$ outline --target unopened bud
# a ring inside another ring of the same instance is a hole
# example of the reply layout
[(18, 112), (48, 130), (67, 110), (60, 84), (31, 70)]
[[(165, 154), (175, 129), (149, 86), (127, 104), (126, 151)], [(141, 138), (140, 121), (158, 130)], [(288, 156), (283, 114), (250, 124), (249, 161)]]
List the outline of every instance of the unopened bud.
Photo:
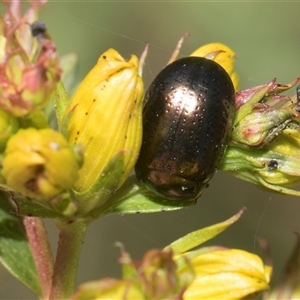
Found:
[(289, 85), (283, 85), (277, 84), (274, 79), (269, 83), (238, 92), (235, 95), (235, 99), (237, 112), (235, 117), (232, 135), (232, 143), (246, 145), (252, 147), (262, 148), (270, 143), (280, 132), (286, 128), (288, 124), (299, 117), (299, 115), (296, 109), (297, 104), (294, 98), (279, 94), (294, 86), (300, 80), (297, 79)]
[(2, 173), (8, 185), (24, 196), (38, 200), (47, 200), (55, 196), (63, 191), (71, 188), (78, 176), (78, 171), (80, 166), (76, 158), (76, 155), (65, 139), (62, 134), (51, 129), (45, 129), (39, 130), (32, 128), (20, 129), (15, 135), (11, 137), (7, 145), (4, 156)]
[[(12, 6), (7, 6), (8, 11), (0, 22), (0, 71), (1, 75), (0, 82), (0, 108), (17, 117), (23, 116), (29, 113), (35, 109), (43, 109), (49, 101), (51, 94), (54, 90), (59, 79), (61, 71), (59, 67), (58, 54), (55, 46), (46, 33), (46, 29), (44, 25), (41, 27), (41, 22), (34, 23), (35, 20), (38, 7), (43, 5), (45, 1), (36, 1), (28, 10), (23, 17), (20, 14), (21, 8), (17, 1)], [(39, 38), (42, 36), (41, 29), (43, 30), (43, 39)], [(37, 37), (40, 44), (38, 46)], [(34, 22), (31, 28), (29, 26)]]
[[(84, 149), (84, 163), (82, 168), (79, 172), (79, 177), (74, 186), (74, 190), (79, 194), (91, 192), (91, 198), (93, 198), (93, 189), (98, 196), (102, 194), (101, 201), (105, 201), (105, 198), (119, 188), (129, 175), (136, 161), (140, 148), (142, 133), (142, 109), (143, 83), (138, 71), (138, 60), (136, 56), (127, 61), (122, 58), (118, 52), (113, 49), (110, 49), (101, 55), (96, 65), (84, 79), (71, 99), (64, 116), (64, 122), (68, 141), (74, 145), (82, 145)], [(85, 210), (96, 206), (100, 203), (85, 203)]]

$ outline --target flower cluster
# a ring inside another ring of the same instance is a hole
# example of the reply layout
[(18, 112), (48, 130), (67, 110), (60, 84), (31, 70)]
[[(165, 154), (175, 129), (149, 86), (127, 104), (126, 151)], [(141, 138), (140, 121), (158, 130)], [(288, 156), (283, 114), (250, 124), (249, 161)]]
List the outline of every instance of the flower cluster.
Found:
[(236, 102), (237, 114), (234, 123), (234, 127), (229, 145), (220, 168), (239, 178), (275, 191), (287, 194), (299, 196), (299, 191), (289, 188), (300, 182), (299, 170), (300, 166), (299, 145), (300, 132), (298, 107), (299, 99), (296, 93), (292, 96), (287, 96), (282, 93), (294, 87), (300, 81), (300, 77), (287, 85), (282, 85), (273, 80), (270, 83), (249, 89), (237, 92), (235, 96)]
[(40, 22), (35, 23), (38, 12), (45, 2), (40, 0), (33, 3), (24, 16), (20, 15), (21, 10), (20, 8), (21, 2), (17, 1), (5, 2), (7, 12), (1, 20), (0, 45), (0, 109), (7, 111), (12, 115), (19, 117), (28, 114), (34, 110), (44, 108), (50, 100), (50, 96), (55, 88), (60, 76), (60, 72), (58, 57), (56, 47), (46, 34), (46, 29), (44, 24)]
[[(123, 268), (123, 279), (107, 278), (82, 284), (72, 298), (73, 300), (86, 299), (101, 299), (105, 298), (114, 299), (153, 299), (157, 300), (168, 299), (188, 300), (193, 299), (242, 299), (248, 296), (252, 297), (262, 291), (268, 290), (271, 272), (271, 267), (264, 264), (258, 256), (239, 249), (227, 249), (223, 247), (204, 247), (194, 251), (190, 249), (209, 239), (237, 220), (243, 211), (233, 217), (221, 223), (191, 233), (174, 242), (163, 250), (151, 250), (146, 253), (141, 261), (134, 261), (127, 253), (123, 251), (119, 260)], [(194, 238), (191, 244), (191, 234)]]
[(0, 39), (0, 121), (1, 127), (0, 141), (1, 163), (1, 190), (13, 192), (17, 195), (39, 201), (42, 205), (49, 200), (72, 187), (78, 176), (78, 171), (80, 167), (80, 149), (70, 145), (61, 133), (50, 128), (48, 117), (45, 112), (45, 108), (50, 104), (52, 94), (61, 76), (58, 54), (55, 46), (47, 32), (45, 24), (37, 20), (39, 11), (46, 2), (41, 0), (33, 2), (25, 14), (21, 16), (21, 1), (8, 1), (4, 2), (6, 13), (0, 20), (1, 24)]
[[(155, 212), (178, 209), (194, 204), (183, 201), (167, 200), (153, 194), (133, 176), (129, 176), (138, 158), (142, 137), (142, 102), (144, 91), (141, 69), (147, 52), (147, 46), (140, 59), (133, 55), (126, 61), (115, 49), (109, 49), (101, 54), (94, 68), (90, 71), (70, 99), (61, 79), (63, 75), (56, 48), (47, 31), (45, 24), (37, 20), (39, 10), (45, 4), (44, 0), (33, 1), (25, 14), (21, 15), (21, 1), (3, 1), (6, 12), (0, 23), (0, 192), (11, 195), (21, 216), (50, 217), (66, 226), (80, 220), (87, 224), (103, 215), (111, 213)], [(107, 279), (82, 285), (72, 299), (111, 298), (109, 299), (240, 299), (268, 289), (271, 270), (257, 256), (241, 250), (218, 247), (209, 247), (191, 251), (213, 231), (215, 235), (231, 224), (232, 220), (214, 230), (205, 230), (184, 238), (162, 250), (154, 250), (147, 252), (141, 261), (133, 261), (127, 253), (123, 252), (120, 261), (123, 266), (123, 280)], [(278, 192), (300, 196), (300, 192), (288, 188), (300, 182), (300, 155), (299, 93), (289, 97), (281, 94), (294, 87), (300, 81), (300, 77), (288, 85), (280, 85), (274, 80), (267, 84), (240, 91), (238, 75), (234, 70), (234, 52), (224, 44), (212, 43), (199, 48), (190, 56), (201, 56), (216, 61), (229, 73), (235, 88), (236, 117), (221, 169), (242, 179)]]
[[(1, 62), (0, 67), (0, 149), (2, 153), (1, 163), (2, 167), (1, 176), (2, 189), (16, 194), (48, 209), (56, 211), (61, 206), (56, 203), (67, 198), (73, 203), (72, 214), (86, 215), (106, 201), (125, 181), (132, 169), (138, 156), (141, 140), (141, 128), (143, 85), (141, 77), (141, 68), (137, 57), (133, 55), (128, 62), (115, 49), (110, 49), (101, 55), (97, 63), (83, 81), (70, 100), (61, 81), (62, 72), (56, 48), (49, 35), (45, 24), (37, 20), (38, 12), (46, 2), (42, 0), (33, 2), (25, 14), (20, 16), (22, 2), (5, 2), (6, 14), (1, 20), (0, 45)], [(30, 209), (27, 204), (23, 208), (25, 201), (19, 203), (21, 213), (26, 214)], [(55, 106), (57, 125), (53, 123), (54, 108)], [(62, 211), (57, 214), (58, 219), (66, 212)]]

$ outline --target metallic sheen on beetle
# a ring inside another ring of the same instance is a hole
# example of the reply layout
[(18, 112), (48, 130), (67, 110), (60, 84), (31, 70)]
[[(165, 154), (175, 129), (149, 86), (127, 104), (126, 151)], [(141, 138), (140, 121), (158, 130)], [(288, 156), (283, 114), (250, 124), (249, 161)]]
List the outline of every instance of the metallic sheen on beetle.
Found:
[(145, 95), (143, 113), (143, 139), (140, 154), (135, 169), (137, 178), (151, 190), (166, 198), (174, 200), (193, 200), (199, 197), (218, 167), (226, 149), (227, 140), (231, 130), (235, 112), (234, 105), (234, 87), (228, 74), (217, 62), (201, 57), (187, 57), (175, 61), (164, 68), (153, 81)]

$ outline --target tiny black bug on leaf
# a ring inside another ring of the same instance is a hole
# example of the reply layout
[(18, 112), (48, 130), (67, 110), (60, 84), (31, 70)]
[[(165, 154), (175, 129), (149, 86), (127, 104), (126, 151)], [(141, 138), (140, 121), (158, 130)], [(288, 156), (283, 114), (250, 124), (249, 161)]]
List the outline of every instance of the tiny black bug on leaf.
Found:
[(229, 75), (217, 62), (201, 57), (187, 57), (175, 61), (164, 68), (153, 81), (145, 95), (143, 114), (143, 139), (139, 158), (135, 168), (137, 178), (153, 191), (169, 199), (176, 200), (193, 200), (200, 196), (207, 183), (212, 177), (222, 158), (226, 148), (227, 138), (231, 129), (235, 112), (234, 105), (234, 88)]
[(268, 171), (272, 171), (277, 170), (278, 166), (278, 161), (274, 159), (271, 159), (268, 164)]
[(296, 111), (299, 112), (300, 112), (300, 85), (298, 85), (296, 89), (297, 100), (297, 104)]

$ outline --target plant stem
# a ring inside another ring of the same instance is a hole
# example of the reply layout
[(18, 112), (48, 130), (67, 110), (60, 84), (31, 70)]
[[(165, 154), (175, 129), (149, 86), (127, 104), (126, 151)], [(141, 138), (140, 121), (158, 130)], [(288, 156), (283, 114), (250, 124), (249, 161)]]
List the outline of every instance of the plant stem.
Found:
[(53, 259), (49, 243), (47, 232), (44, 226), (43, 220), (41, 218), (33, 217), (24, 217), (24, 221), (23, 221), (26, 231), (29, 243), (39, 277), (41, 284), (44, 299), (48, 299), (50, 291), (53, 271)]
[(54, 300), (63, 299), (67, 299), (71, 296), (74, 291), (74, 289), (77, 272), (82, 243), (88, 226), (88, 223), (84, 220), (77, 220), (72, 223), (55, 222), (58, 227), (60, 231), (56, 258), (55, 262), (53, 275), (52, 282), (52, 287), (50, 295), (50, 299)]

